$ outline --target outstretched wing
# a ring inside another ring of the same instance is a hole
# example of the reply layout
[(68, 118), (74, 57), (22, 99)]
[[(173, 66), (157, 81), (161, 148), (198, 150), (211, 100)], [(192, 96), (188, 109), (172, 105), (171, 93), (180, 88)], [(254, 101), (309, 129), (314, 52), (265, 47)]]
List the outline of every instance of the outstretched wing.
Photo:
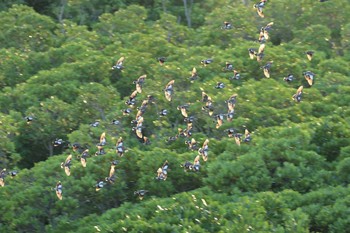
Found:
[(121, 65), (123, 62), (125, 58), (122, 56), (121, 59), (120, 57), (116, 63), (116, 65)]

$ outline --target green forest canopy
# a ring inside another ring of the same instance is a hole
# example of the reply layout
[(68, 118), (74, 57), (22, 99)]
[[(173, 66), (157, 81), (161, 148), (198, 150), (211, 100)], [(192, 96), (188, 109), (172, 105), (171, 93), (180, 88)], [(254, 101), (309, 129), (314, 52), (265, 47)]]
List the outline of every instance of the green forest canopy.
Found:
[[(346, 0), (320, 1), (302, 0), (297, 4), (291, 1), (267, 1), (263, 9), (264, 17), (258, 15), (253, 1), (204, 0), (200, 1), (126, 1), (120, 0), (98, 1), (20, 1), (0, 3), (0, 89), (0, 136), (0, 168), (4, 185), (0, 190), (0, 228), (2, 232), (296, 232), (347, 232), (349, 228), (350, 190), (350, 126), (349, 122), (350, 76), (350, 25), (349, 4)], [(146, 75), (141, 92), (136, 94), (134, 107), (125, 105), (135, 89), (135, 83), (141, 75)], [(187, 161), (191, 162), (200, 154), (200, 171), (186, 171), (181, 166)], [(248, 49), (257, 49), (265, 43), (264, 55), (260, 62), (249, 57)], [(156, 180), (157, 170), (167, 160), (169, 165), (167, 180)], [(207, 138), (209, 142), (208, 160), (204, 161), (198, 150)], [(235, 95), (233, 120), (227, 120), (229, 98)], [(174, 91), (170, 102), (165, 98), (164, 89), (172, 79)], [(72, 157), (69, 177), (60, 166), (71, 153)], [(111, 163), (116, 160), (114, 184), (104, 180), (109, 174)], [(269, 22), (273, 22), (265, 42), (258, 34)], [(122, 138), (126, 151), (121, 158), (116, 151), (118, 138)], [(54, 189), (58, 181), (62, 181), (62, 201), (57, 198)], [(295, 101), (292, 97), (300, 86), (304, 86), (301, 101)], [(87, 167), (80, 165), (82, 151), (88, 149)], [(139, 128), (134, 123), (138, 111), (142, 112), (143, 122)], [(242, 135), (240, 145), (227, 133), (231, 131)], [(101, 155), (98, 148), (103, 132), (107, 137)], [(271, 61), (270, 79), (263, 74), (264, 66)], [(118, 59), (124, 57), (123, 69), (112, 69)], [(308, 70), (315, 75), (311, 84), (303, 76)], [(188, 118), (184, 118), (178, 106), (187, 105)], [(211, 98), (213, 109), (202, 98), (203, 91)], [(138, 190), (148, 190), (142, 201), (134, 192)], [(103, 180), (105, 186), (96, 192), (95, 183)], [(192, 138), (199, 146), (193, 150), (188, 148)], [(245, 130), (250, 131), (251, 141), (245, 142)], [(295, 78), (289, 83), (283, 79), (291, 74)], [(311, 61), (307, 58), (306, 51), (314, 51)], [(165, 117), (157, 114), (165, 108), (168, 113)], [(224, 29), (224, 22), (231, 22), (232, 28)], [(72, 150), (73, 143), (79, 143), (80, 149)], [(241, 75), (239, 79), (234, 78), (233, 69)], [(197, 78), (192, 80), (193, 67), (197, 72)], [(205, 59), (213, 59), (209, 65), (202, 64)], [(141, 129), (143, 136), (139, 137), (134, 132)], [(156, 59), (165, 57), (164, 65)], [(232, 64), (233, 70), (227, 69), (226, 63)], [(215, 88), (220, 81), (225, 88)], [(58, 139), (62, 139), (63, 144), (53, 144)], [(10, 171), (18, 172), (12, 179)], [(132, 111), (125, 115), (127, 107)], [(187, 137), (189, 125), (191, 134)], [(191, 118), (192, 124), (185, 123)]]

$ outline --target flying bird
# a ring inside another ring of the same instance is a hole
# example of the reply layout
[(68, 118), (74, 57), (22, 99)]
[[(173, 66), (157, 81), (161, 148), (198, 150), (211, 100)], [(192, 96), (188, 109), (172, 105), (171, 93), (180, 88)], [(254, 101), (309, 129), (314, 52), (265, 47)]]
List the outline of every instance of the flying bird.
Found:
[(31, 116), (27, 116), (23, 119), (25, 119), (27, 124), (31, 124), (34, 119), (35, 118)]
[(185, 145), (186, 143), (188, 145), (188, 149), (192, 150), (196, 150), (197, 148), (197, 143), (195, 139), (193, 138), (190, 140), (185, 141)]
[(166, 109), (161, 109), (161, 111), (157, 114), (162, 117), (163, 117), (167, 115), (168, 114), (168, 110)]
[(310, 86), (312, 86), (314, 82), (315, 73), (314, 75), (314, 73), (310, 71), (305, 71), (307, 72), (303, 72), (304, 77), (307, 81)]
[(181, 105), (177, 107), (177, 110), (180, 110), (183, 117), (187, 118), (188, 116), (187, 110), (189, 106), (189, 104), (183, 104), (185, 105)]
[(233, 80), (231, 79), (239, 80), (240, 78), (240, 74), (237, 70), (233, 70), (233, 76), (228, 79)]
[(81, 160), (80, 161), (83, 167), (86, 167), (87, 163), (87, 158), (89, 155), (89, 149), (85, 149), (87, 150), (84, 150), (80, 156), (77, 158)]
[(172, 99), (172, 96), (174, 91), (173, 89), (173, 85), (175, 81), (176, 80), (171, 80), (165, 87), (164, 91), (166, 99), (169, 101), (173, 100)]
[(310, 50), (306, 52), (307, 58), (310, 62), (311, 61), (313, 57), (314, 53), (315, 52)]
[(117, 160), (115, 160), (111, 162), (110, 170), (109, 172), (109, 176), (105, 178), (105, 181), (110, 183), (114, 183), (115, 181), (115, 166), (120, 162)]
[(221, 82), (217, 82), (216, 86), (214, 87), (217, 89), (221, 89), (225, 88), (225, 84)]
[(70, 176), (70, 168), (72, 160), (72, 156), (73, 155), (69, 154), (66, 159), (64, 163), (63, 161), (61, 164), (61, 168), (64, 169), (65, 172), (67, 176)]
[(208, 59), (202, 60), (201, 63), (204, 67), (205, 66), (212, 63), (213, 61), (214, 60), (210, 58)]
[(288, 74), (287, 76), (282, 79), (287, 82), (288, 82), (288, 83), (293, 81), (294, 79), (294, 78), (293, 74)]
[(197, 71), (195, 67), (194, 66), (191, 72), (191, 76), (189, 78), (191, 82), (192, 82), (197, 79), (198, 79), (198, 75)]
[(116, 151), (119, 156), (122, 157), (126, 151), (124, 146), (123, 139), (121, 136), (117, 141), (116, 146)]
[(104, 187), (105, 183), (102, 181), (97, 181), (97, 182), (95, 186), (95, 190), (98, 191)]
[(185, 173), (187, 171), (192, 171), (196, 172), (200, 170), (200, 155), (197, 155), (195, 158), (193, 163), (192, 163), (188, 161), (186, 161), (183, 165), (182, 163), (181, 167), (185, 167), (184, 168)]
[(273, 62), (271, 61), (269, 62), (267, 62), (263, 67), (262, 65), (263, 72), (266, 78), (270, 78), (270, 70)]
[(157, 172), (157, 176), (156, 179), (159, 180), (164, 180), (164, 182), (167, 178), (167, 176), (168, 172), (167, 172), (169, 165), (167, 160), (163, 163), (162, 167), (158, 168)]
[(247, 142), (247, 143), (251, 141), (252, 140), (250, 132), (246, 129), (245, 130), (244, 137), (245, 135), (243, 142)]
[(61, 139), (55, 139), (54, 143), (53, 141), (53, 146), (56, 147), (61, 145), (65, 142)]
[(223, 26), (220, 28), (225, 30), (232, 29), (233, 28), (232, 24), (230, 22), (226, 21), (224, 21)]
[(1, 170), (0, 173), (0, 186), (3, 187), (4, 187), (5, 183), (6, 172), (6, 168), (5, 168)]
[(269, 39), (269, 30), (273, 27), (271, 26), (275, 23), (272, 22), (268, 23), (265, 27), (261, 27), (260, 34), (260, 36), (264, 38), (265, 41)]
[(258, 53), (257, 53), (256, 49), (253, 48), (249, 48), (248, 50), (250, 59), (254, 59), (256, 57)]
[(292, 99), (296, 101), (296, 102), (300, 102), (302, 97), (303, 87), (304, 86), (300, 86), (297, 90), (296, 92), (292, 97)]
[(100, 122), (99, 120), (94, 121), (96, 122), (90, 123), (91, 128), (92, 127), (96, 127), (99, 126)]
[(228, 62), (226, 62), (225, 67), (221, 70), (226, 71), (233, 71), (234, 68), (232, 64)]
[(139, 199), (142, 200), (146, 194), (146, 193), (150, 192), (147, 190), (138, 190), (134, 192), (134, 195), (138, 195)]
[(261, 0), (261, 1), (255, 4), (254, 3), (254, 7), (257, 11), (257, 14), (262, 18), (266, 17), (265, 16), (263, 12), (263, 8), (265, 7), (265, 2), (266, 4), (267, 0)]
[(120, 70), (124, 69), (123, 63), (125, 58), (123, 57), (119, 58), (119, 59), (113, 67), (112, 65), (112, 69), (116, 69)]
[(203, 144), (201, 148), (200, 147), (198, 151), (199, 155), (201, 155), (204, 161), (207, 161), (208, 157), (209, 145), (209, 139), (206, 139)]
[(216, 129), (220, 128), (223, 123), (224, 118), (224, 114), (217, 114), (216, 116), (215, 114), (216, 124)]
[(137, 89), (136, 91), (135, 89), (129, 97), (129, 98), (125, 103), (125, 104), (130, 106), (134, 106), (136, 102), (136, 97), (138, 93)]
[(140, 93), (142, 92), (142, 88), (144, 83), (147, 76), (148, 75), (144, 75), (140, 76), (136, 81), (133, 81), (133, 84), (136, 84), (136, 90), (139, 94)]
[(58, 181), (54, 189), (59, 200), (62, 200), (63, 196), (62, 195), (62, 185), (61, 181)]
[(165, 63), (166, 59), (166, 57), (158, 57), (157, 60), (161, 66), (162, 65)]

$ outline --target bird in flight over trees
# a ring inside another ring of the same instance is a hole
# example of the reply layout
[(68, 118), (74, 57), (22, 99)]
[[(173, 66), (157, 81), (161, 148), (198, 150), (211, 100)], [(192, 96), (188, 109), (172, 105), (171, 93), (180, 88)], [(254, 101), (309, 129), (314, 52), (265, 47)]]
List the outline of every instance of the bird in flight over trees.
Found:
[(294, 79), (294, 78), (293, 74), (288, 74), (287, 76), (282, 79), (287, 82), (288, 82), (288, 83), (293, 81)]
[(171, 81), (166, 84), (168, 85), (166, 85), (164, 90), (165, 98), (169, 101), (170, 101), (172, 100), (172, 96), (174, 91), (173, 87), (175, 80), (171, 80)]
[(58, 181), (54, 189), (59, 200), (62, 200), (63, 196), (62, 195), (62, 185), (61, 181)]
[(189, 78), (190, 81), (192, 82), (197, 79), (198, 79), (198, 75), (197, 71), (195, 67), (194, 66), (191, 72), (191, 76)]
[(232, 24), (230, 22), (226, 21), (224, 21), (223, 24), (224, 25), (220, 28), (225, 30), (232, 29), (233, 28)]
[(147, 76), (148, 75), (144, 75), (140, 76), (137, 80), (133, 81), (133, 84), (136, 84), (136, 90), (139, 94), (140, 93), (142, 92), (142, 88), (145, 80)]
[(158, 57), (157, 60), (161, 66), (162, 65), (165, 63), (166, 59), (166, 57)]
[(70, 168), (72, 160), (72, 156), (73, 155), (69, 154), (66, 159), (64, 163), (63, 161), (61, 164), (61, 168), (64, 169), (65, 172), (67, 176), (70, 176), (71, 172), (70, 174)]
[(124, 69), (123, 63), (125, 59), (123, 56), (119, 58), (114, 66), (112, 66), (113, 71), (115, 69), (120, 70)]
[(143, 200), (143, 199), (146, 194), (146, 193), (150, 192), (147, 190), (138, 190), (134, 192), (134, 195), (138, 195), (139, 199), (142, 200)]
[(206, 139), (203, 144), (201, 148), (200, 147), (198, 151), (199, 155), (201, 155), (203, 160), (206, 161), (208, 160), (209, 143), (209, 139)]
[(270, 70), (273, 62), (271, 61), (269, 62), (267, 62), (263, 67), (262, 65), (263, 72), (266, 78), (270, 78)]
[(261, 0), (261, 1), (255, 4), (254, 3), (254, 7), (257, 11), (257, 14), (262, 18), (266, 17), (265, 16), (263, 12), (263, 8), (264, 8), (267, 1), (268, 0)]
[(159, 180), (164, 180), (164, 182), (167, 178), (167, 176), (168, 172), (167, 172), (169, 165), (167, 160), (163, 163), (162, 167), (159, 167), (157, 171), (157, 175), (156, 179)]
[(212, 63), (213, 61), (214, 60), (210, 58), (208, 59), (202, 60), (201, 63), (204, 67), (205, 66)]
[(314, 53), (315, 52), (310, 50), (306, 52), (307, 58), (310, 62), (311, 61), (313, 57)]
[(300, 102), (302, 97), (303, 87), (304, 86), (300, 86), (297, 90), (296, 92), (292, 97), (292, 99), (296, 101), (296, 102)]
[(314, 82), (315, 73), (314, 75), (314, 73), (310, 71), (305, 71), (307, 72), (303, 72), (304, 77), (307, 81), (310, 86), (312, 86)]
[(83, 167), (86, 167), (87, 163), (87, 158), (89, 155), (89, 149), (87, 149), (83, 151), (79, 157), (78, 155), (78, 159), (80, 159), (80, 161)]
[(115, 166), (120, 162), (117, 160), (115, 160), (111, 162), (110, 170), (109, 173), (108, 177), (105, 178), (105, 181), (110, 183), (114, 183), (115, 181)]

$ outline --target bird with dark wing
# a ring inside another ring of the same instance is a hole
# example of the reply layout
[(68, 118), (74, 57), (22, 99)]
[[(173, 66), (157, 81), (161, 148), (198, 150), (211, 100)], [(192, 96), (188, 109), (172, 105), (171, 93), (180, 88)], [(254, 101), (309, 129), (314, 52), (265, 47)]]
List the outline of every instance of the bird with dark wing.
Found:
[(191, 76), (189, 78), (190, 81), (192, 82), (197, 79), (198, 79), (198, 75), (197, 71), (195, 67), (194, 66), (191, 72)]
[(109, 172), (109, 176), (105, 178), (105, 181), (110, 183), (114, 183), (115, 181), (115, 166), (120, 162), (117, 160), (115, 160), (111, 162), (110, 170)]
[(135, 81), (133, 81), (133, 84), (136, 84), (136, 90), (139, 94), (140, 93), (142, 92), (142, 88), (144, 83), (147, 76), (146, 74), (141, 76)]
[(132, 111), (132, 109), (128, 108), (124, 109), (121, 110), (123, 115), (125, 116), (130, 114)]
[(104, 181), (100, 180), (101, 181), (97, 181), (95, 185), (95, 190), (98, 191), (103, 188), (105, 184)]
[(197, 171), (196, 172), (200, 170), (200, 155), (197, 155), (194, 160), (193, 165), (193, 169), (192, 167), (193, 171)]
[(236, 132), (236, 130), (232, 128), (228, 128), (230, 129), (226, 129), (225, 132), (227, 132), (227, 136), (230, 138), (234, 137), (234, 136)]
[(150, 139), (148, 137), (144, 136), (143, 135), (142, 141), (141, 139), (142, 144), (146, 145), (150, 145), (151, 143)]
[(273, 62), (271, 61), (269, 62), (267, 62), (264, 66), (260, 67), (263, 69), (263, 72), (266, 78), (270, 78), (270, 70)]
[(99, 126), (100, 122), (99, 120), (94, 121), (96, 122), (90, 123), (91, 128), (92, 127), (96, 127)]
[(102, 133), (101, 133), (100, 137), (100, 141), (99, 142), (101, 146), (102, 146), (106, 145), (107, 141), (106, 140), (106, 133), (104, 132)]
[(181, 164), (181, 167), (183, 167), (185, 172), (189, 171), (193, 171), (196, 172), (200, 170), (200, 155), (197, 155), (195, 158), (193, 163), (192, 163), (188, 161), (187, 161), (183, 164)]
[(96, 144), (97, 150), (95, 153), (95, 156), (107, 154), (106, 153), (104, 149), (104, 146), (100, 143), (98, 143)]
[(60, 146), (65, 142), (61, 139), (58, 139), (56, 138), (53, 143), (53, 146), (56, 147)]
[(87, 158), (89, 155), (89, 149), (87, 149), (83, 151), (77, 158), (81, 160), (80, 161), (83, 167), (86, 167), (87, 163)]
[(54, 189), (59, 200), (62, 200), (63, 196), (62, 193), (62, 189), (63, 187), (61, 181), (58, 181)]
[(168, 143), (170, 143), (176, 141), (176, 140), (178, 137), (178, 135), (173, 136), (167, 137), (165, 141)]
[(158, 57), (157, 60), (161, 66), (162, 65), (166, 62), (166, 57)]
[(146, 194), (146, 193), (150, 192), (147, 190), (138, 190), (134, 192), (134, 195), (138, 195), (139, 199), (142, 200), (143, 200), (143, 199)]
[(197, 148), (197, 143), (195, 139), (193, 138), (190, 140), (186, 140), (185, 143), (186, 144), (188, 145), (188, 149), (192, 150), (196, 150)]
[(232, 29), (233, 28), (232, 24), (230, 22), (226, 21), (224, 21), (223, 26), (220, 28), (225, 30)]
[(239, 80), (240, 78), (240, 74), (237, 70), (233, 70), (233, 76), (228, 79), (233, 80), (234, 79), (235, 80)]
[(209, 143), (209, 139), (206, 139), (203, 144), (201, 148), (200, 147), (198, 151), (199, 155), (201, 155), (204, 161), (207, 161), (208, 159)]
[(168, 114), (168, 110), (166, 109), (161, 109), (161, 111), (157, 114), (162, 117), (163, 117), (167, 115)]
[(228, 62), (226, 62), (225, 67), (222, 68), (222, 70), (226, 72), (227, 71), (233, 71), (234, 67), (232, 66), (234, 65)]
[(212, 63), (213, 61), (213, 59), (209, 58), (210, 59), (205, 59), (201, 61), (201, 63), (204, 67), (205, 66)]
[(250, 59), (254, 59), (256, 57), (258, 53), (257, 53), (256, 49), (253, 48), (249, 48), (248, 50)]
[(184, 120), (184, 122), (189, 123), (193, 123), (195, 121), (195, 117), (193, 116), (188, 116), (190, 117), (185, 117)]
[(294, 79), (294, 78), (293, 74), (288, 74), (287, 76), (282, 79), (287, 82), (288, 82), (288, 83), (293, 81)]
[(143, 130), (143, 124), (144, 118), (141, 116), (139, 116), (136, 120), (136, 126), (131, 129), (136, 133), (136, 134), (138, 138), (142, 139), (143, 137), (142, 128)]
[(177, 108), (177, 110), (180, 110), (183, 117), (187, 118), (188, 116), (187, 109), (189, 108), (189, 104), (182, 104), (184, 105), (179, 105)]
[(314, 79), (315, 75), (314, 73), (310, 71), (305, 71), (307, 72), (303, 72), (304, 77), (307, 81), (310, 86), (312, 86), (314, 83)]
[(218, 89), (222, 89), (225, 88), (225, 84), (222, 82), (217, 82), (216, 86), (214, 88)]
[(0, 173), (0, 186), (3, 187), (5, 186), (5, 178), (7, 174), (6, 172), (6, 168), (5, 168), (1, 170)]
[(23, 119), (25, 119), (27, 124), (31, 124), (34, 119), (35, 118), (31, 116), (27, 116)]
[(136, 91), (135, 89), (129, 97), (129, 99), (124, 103), (129, 106), (134, 106), (136, 102), (136, 97), (138, 93), (137, 89)]
[(207, 111), (208, 111), (208, 112), (211, 117), (214, 111), (213, 103), (211, 97), (208, 96), (210, 95), (207, 95), (203, 90), (202, 93), (202, 99), (201, 101), (205, 103), (205, 106), (202, 107), (202, 110)]
[(173, 86), (175, 81), (176, 80), (170, 80), (172, 81), (168, 82), (164, 89), (165, 98), (169, 101), (173, 100), (172, 99), (172, 96), (174, 92)]
[(117, 140), (116, 147), (116, 151), (119, 156), (122, 157), (126, 151), (125, 146), (124, 148), (123, 138), (121, 137)]
[(268, 0), (261, 0), (261, 1), (255, 4), (254, 5), (253, 7), (257, 10), (257, 14), (262, 18), (266, 17), (265, 16), (263, 12), (263, 8), (264, 8), (267, 1)]
[(251, 134), (246, 128), (245, 130), (243, 142), (247, 142), (245, 143), (251, 142), (252, 139)]
[(227, 114), (226, 115), (228, 123), (229, 121), (230, 123), (233, 119), (234, 115), (235, 112), (233, 108), (232, 110), (228, 110)]
[(113, 122), (110, 124), (115, 125), (119, 125), (120, 123), (120, 121), (115, 119), (111, 121)]
[(71, 172), (70, 174), (70, 168), (72, 160), (72, 156), (73, 155), (69, 154), (66, 159), (64, 163), (63, 161), (61, 164), (61, 168), (64, 169), (65, 172), (67, 176), (70, 176)]
[(224, 102), (227, 103), (227, 107), (229, 111), (233, 111), (235, 107), (235, 105), (237, 101), (236, 99), (238, 95), (236, 94), (232, 94), (234, 95), (231, 95), (229, 99)]
[(216, 129), (220, 128), (222, 126), (224, 118), (224, 114), (217, 114), (216, 116), (215, 114), (216, 124)]
[(115, 69), (120, 70), (124, 69), (123, 63), (125, 58), (124, 57), (121, 57), (121, 59), (120, 57), (114, 66), (112, 66), (113, 71)]
[(240, 146), (242, 138), (243, 135), (240, 133), (236, 133), (232, 136), (234, 136), (235, 141), (238, 146)]
[(269, 23), (264, 27), (261, 28), (260, 32), (260, 36), (264, 37), (265, 41), (269, 39), (269, 31), (271, 30), (272, 26), (272, 25), (275, 23), (271, 22)]
[(311, 61), (313, 57), (314, 53), (315, 52), (310, 50), (306, 52), (307, 58), (310, 62)]
[(164, 180), (164, 182), (167, 178), (168, 170), (167, 172), (169, 165), (167, 160), (163, 163), (162, 167), (159, 167), (157, 171), (157, 175), (156, 179), (159, 180)]
[(75, 152), (79, 151), (81, 149), (81, 145), (78, 143), (73, 143), (72, 146), (72, 150)]
[(265, 49), (265, 43), (261, 43), (258, 49), (257, 56), (260, 54), (263, 54)]
[(304, 86), (300, 86), (297, 90), (296, 92), (292, 97), (292, 99), (296, 101), (296, 102), (300, 102), (302, 97), (303, 87)]
[(265, 55), (264, 52), (260, 52), (262, 53), (257, 53), (256, 58), (258, 62), (261, 62), (263, 59)]

